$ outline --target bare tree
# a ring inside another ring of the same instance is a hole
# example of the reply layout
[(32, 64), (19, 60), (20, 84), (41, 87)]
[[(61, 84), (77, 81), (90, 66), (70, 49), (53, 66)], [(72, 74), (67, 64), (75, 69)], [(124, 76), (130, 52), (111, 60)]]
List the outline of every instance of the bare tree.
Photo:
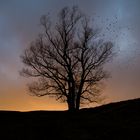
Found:
[(110, 42), (106, 42), (102, 40), (97, 41), (97, 37), (98, 31), (93, 29), (90, 24), (90, 20), (80, 12), (78, 8), (76, 7), (71, 8), (65, 7), (60, 12), (58, 15), (58, 21), (56, 24), (52, 24), (50, 20), (49, 16), (41, 16), (40, 22), (45, 32), (41, 35), (32, 43), (31, 43), (30, 47), (26, 49), (23, 55), (21, 56), (22, 60), (26, 67), (22, 69), (21, 73), (25, 76), (32, 77), (36, 77), (38, 80), (34, 82), (29, 85), (29, 89), (32, 94), (39, 97), (47, 95), (56, 97), (56, 99), (65, 102), (67, 102), (69, 110), (79, 110), (81, 103), (96, 102), (100, 94), (100, 89), (98, 85), (104, 79), (108, 77), (107, 73), (103, 68), (104, 64), (110, 60), (113, 54), (113, 44)]

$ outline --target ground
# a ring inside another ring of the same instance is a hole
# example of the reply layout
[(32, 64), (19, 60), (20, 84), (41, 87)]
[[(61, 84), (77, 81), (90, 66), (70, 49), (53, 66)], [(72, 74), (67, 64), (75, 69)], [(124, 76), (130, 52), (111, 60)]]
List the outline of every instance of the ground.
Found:
[(131, 140), (140, 139), (139, 130), (140, 132), (140, 99), (136, 99), (134, 100), (124, 101), (101, 106), (99, 107), (86, 109), (82, 109), (78, 112), (73, 113), (66, 111), (42, 111), (22, 112), (4, 111), (0, 111), (0, 136), (2, 140), (46, 140), (58, 139), (63, 140), (104, 140), (102, 139), (109, 140)]

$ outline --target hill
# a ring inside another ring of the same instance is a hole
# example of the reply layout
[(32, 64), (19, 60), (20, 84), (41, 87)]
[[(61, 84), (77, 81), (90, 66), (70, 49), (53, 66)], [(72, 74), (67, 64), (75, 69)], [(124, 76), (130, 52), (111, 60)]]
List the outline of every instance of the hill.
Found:
[(72, 113), (65, 111), (35, 111), (27, 112), (5, 111), (0, 111), (0, 139), (7, 140), (7, 139), (14, 140), (50, 140), (54, 139), (67, 140), (103, 140), (101, 139), (110, 140), (129, 140), (140, 139), (139, 130), (140, 132), (140, 99), (135, 99), (133, 100), (123, 101), (109, 104), (94, 108), (82, 109), (78, 112)]

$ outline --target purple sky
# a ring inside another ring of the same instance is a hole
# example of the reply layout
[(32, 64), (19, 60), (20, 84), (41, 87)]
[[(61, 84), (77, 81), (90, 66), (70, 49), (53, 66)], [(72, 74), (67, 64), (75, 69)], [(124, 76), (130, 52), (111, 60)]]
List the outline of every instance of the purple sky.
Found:
[(20, 76), (19, 72), (23, 66), (20, 60), (20, 56), (25, 48), (29, 46), (30, 42), (34, 40), (41, 31), (41, 28), (39, 22), (40, 16), (48, 13), (48, 12), (52, 14), (52, 16), (57, 15), (58, 11), (65, 6), (69, 6), (78, 5), (80, 9), (91, 17), (101, 30), (101, 33), (105, 35), (104, 39), (110, 40), (114, 43), (115, 47), (118, 52), (117, 56), (105, 67), (111, 72), (112, 79), (111, 77), (106, 83), (106, 87), (103, 91), (104, 95), (107, 96), (106, 102), (112, 102), (116, 101), (123, 100), (140, 97), (140, 54), (140, 1), (138, 0), (73, 0), (65, 1), (67, 0), (4, 0), (0, 0), (0, 109), (17, 110), (21, 110), (48, 109), (52, 110), (57, 109), (64, 109), (66, 108), (65, 104), (61, 104), (52, 99), (45, 97), (42, 98), (32, 97), (27, 94), (27, 89), (26, 84), (28, 83), (28, 79)]

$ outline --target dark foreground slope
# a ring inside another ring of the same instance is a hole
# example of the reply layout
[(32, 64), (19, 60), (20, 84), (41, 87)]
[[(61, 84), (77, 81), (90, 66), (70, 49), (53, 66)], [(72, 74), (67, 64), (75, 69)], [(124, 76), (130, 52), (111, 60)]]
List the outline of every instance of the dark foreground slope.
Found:
[(0, 111), (0, 140), (8, 140), (6, 139), (15, 140), (50, 140), (54, 139), (59, 140), (101, 140), (105, 139), (106, 140), (126, 140), (130, 139), (131, 140), (140, 139), (140, 99), (131, 100), (115, 103), (110, 104), (95, 108), (83, 109), (76, 113), (72, 113), (65, 111), (58, 111), (54, 112), (48, 111), (21, 112), (16, 112)]

